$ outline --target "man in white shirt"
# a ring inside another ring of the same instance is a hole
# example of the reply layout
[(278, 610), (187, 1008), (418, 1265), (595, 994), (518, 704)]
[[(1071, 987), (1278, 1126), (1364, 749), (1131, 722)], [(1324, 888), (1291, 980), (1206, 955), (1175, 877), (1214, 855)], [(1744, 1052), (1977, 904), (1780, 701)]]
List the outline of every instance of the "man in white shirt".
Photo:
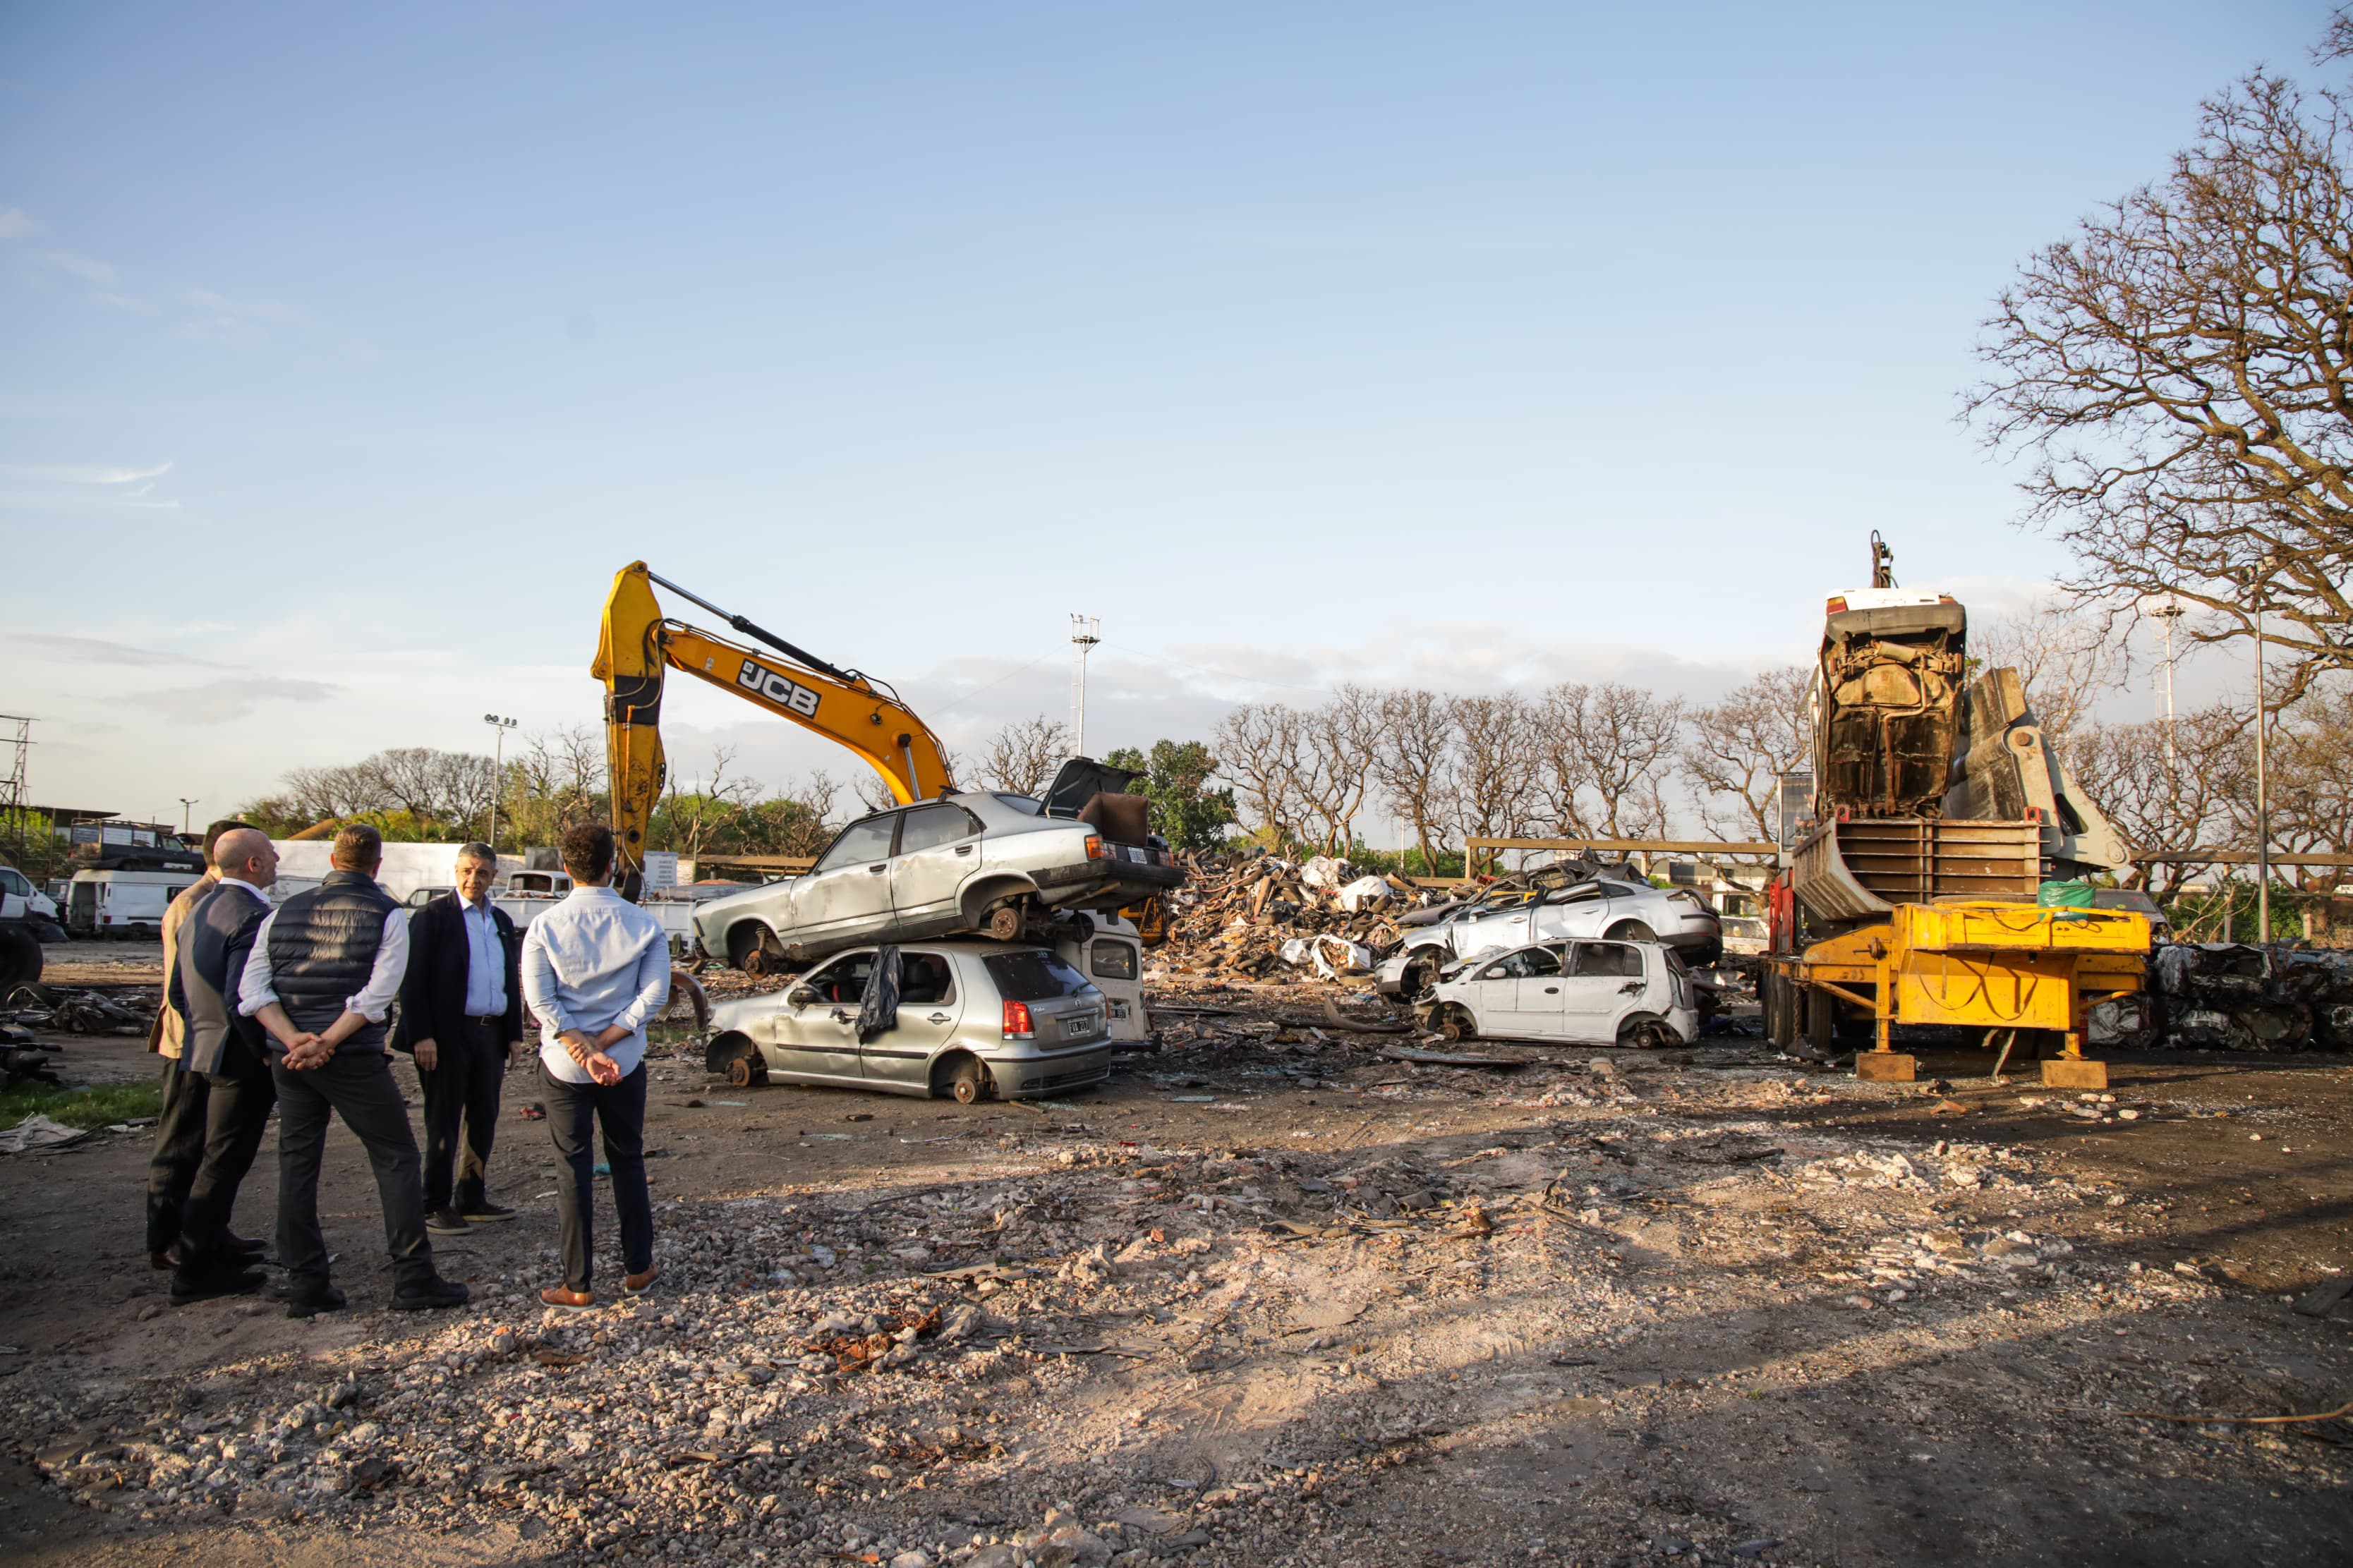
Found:
[(610, 828), (583, 824), (563, 833), (558, 848), (575, 889), (559, 906), (537, 916), (526, 929), (521, 964), (523, 993), (542, 1028), (541, 1070), (549, 1126), (557, 1153), (564, 1284), (540, 1293), (548, 1306), (578, 1309), (593, 1306), (593, 1138), (600, 1126), (621, 1237), (625, 1293), (638, 1293), (655, 1282), (652, 1215), (642, 1147), (646, 1100), (645, 1026), (667, 1005), (670, 973), (667, 939), (658, 920), (609, 888), (616, 849)]
[(261, 924), (240, 983), (238, 1010), (269, 1030), (280, 1117), (278, 1259), (288, 1273), (289, 1316), (306, 1317), (346, 1304), (329, 1277), (329, 1253), (317, 1214), (317, 1186), (329, 1119), (337, 1113), (367, 1148), (376, 1179), (395, 1277), (394, 1307), (406, 1310), (454, 1307), (468, 1300), (468, 1288), (438, 1276), (424, 1223), (420, 1155), (385, 1053), (386, 1017), (400, 989), (407, 957), (406, 913), (375, 880), (383, 842), (374, 827), (349, 824), (337, 832), (331, 854), (332, 871), (320, 886), (287, 900)]

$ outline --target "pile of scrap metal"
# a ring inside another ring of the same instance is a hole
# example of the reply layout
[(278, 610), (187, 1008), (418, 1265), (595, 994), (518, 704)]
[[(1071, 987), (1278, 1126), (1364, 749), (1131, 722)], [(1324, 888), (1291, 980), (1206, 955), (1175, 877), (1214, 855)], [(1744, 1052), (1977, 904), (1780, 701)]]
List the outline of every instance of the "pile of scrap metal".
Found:
[(37, 1081), (57, 1086), (60, 1081), (52, 1069), (52, 1059), (61, 1047), (43, 1044), (10, 1013), (0, 1013), (0, 1089), (12, 1089), (23, 1082)]
[(5, 1010), (23, 1026), (50, 1031), (88, 1035), (106, 1034), (143, 1035), (149, 1031), (161, 999), (153, 987), (140, 989), (130, 1001), (96, 990), (62, 988), (30, 983), (14, 987), (9, 994)]
[(2147, 990), (2103, 1001), (2093, 1006), (2089, 1022), (2091, 1044), (2118, 1048), (2163, 1048), (2256, 1052), (2353, 1049), (2353, 952), (2239, 943), (2176, 943), (2158, 946), (2151, 955)]
[(1180, 973), (1240, 979), (1283, 979), (1301, 970), (1328, 978), (1368, 973), (1377, 960), (1399, 942), (1398, 917), (1436, 898), (1403, 879), (1360, 872), (1345, 861), (1321, 855), (1297, 863), (1261, 853), (1243, 859), (1207, 855), (1191, 863), (1189, 886), (1171, 896), (1170, 937), (1162, 961)]

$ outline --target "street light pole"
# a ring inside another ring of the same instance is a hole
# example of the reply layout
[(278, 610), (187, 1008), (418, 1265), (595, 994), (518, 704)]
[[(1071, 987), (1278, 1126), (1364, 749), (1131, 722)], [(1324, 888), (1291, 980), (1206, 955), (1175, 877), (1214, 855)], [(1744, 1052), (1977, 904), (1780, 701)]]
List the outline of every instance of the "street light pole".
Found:
[(499, 802), (503, 790), (502, 748), (504, 733), (519, 725), (519, 721), (486, 712), (482, 721), (494, 729), (494, 765), (492, 795), (491, 803), (488, 844), (495, 856)]
[(187, 797), (179, 797), (184, 809), (183, 834), (184, 840), (190, 830), (190, 815), (193, 805), (197, 804), (197, 800)]

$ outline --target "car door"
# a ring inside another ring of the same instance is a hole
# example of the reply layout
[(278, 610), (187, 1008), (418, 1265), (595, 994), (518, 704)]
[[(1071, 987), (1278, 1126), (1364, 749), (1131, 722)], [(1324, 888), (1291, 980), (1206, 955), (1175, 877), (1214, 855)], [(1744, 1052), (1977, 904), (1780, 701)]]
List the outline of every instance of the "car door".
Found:
[[(814, 969), (789, 988), (771, 1020), (767, 1056), (772, 1070), (799, 1078), (843, 1083), (860, 1082), (864, 1075), (855, 1023), (876, 956), (871, 948), (839, 954)], [(807, 993), (807, 1001), (794, 1001)]]
[(902, 814), (894, 811), (868, 817), (847, 826), (809, 873), (796, 885), (793, 894), (793, 931), (780, 933), (787, 942), (813, 938), (854, 937), (888, 921), (891, 911), (890, 859)]
[(1521, 1032), (1542, 1037), (1551, 1037), (1560, 1031), (1565, 1004), (1563, 950), (1550, 947), (1530, 947), (1512, 955), (1516, 966), (1514, 1015)]
[(1493, 959), (1474, 972), (1465, 986), (1477, 1029), (1482, 1035), (1501, 1036), (1518, 1033), (1519, 952), (1511, 952)]
[(1609, 900), (1600, 883), (1585, 883), (1546, 893), (1536, 910), (1531, 941), (1556, 942), (1600, 935), (1608, 921)]
[(900, 995), (896, 1025), (860, 1047), (861, 1070), (868, 1080), (902, 1087), (928, 1089), (931, 1060), (954, 1035), (963, 1011), (964, 998), (955, 982), (955, 965), (948, 952), (919, 949), (900, 949)]
[(943, 919), (957, 915), (962, 889), (980, 862), (981, 822), (963, 806), (948, 803), (934, 803), (910, 809), (902, 815), (896, 853), (891, 862), (892, 906), (896, 921)]
[(1575, 943), (1562, 984), (1562, 1025), (1566, 1037), (1590, 1043), (1614, 1043), (1618, 1018), (1637, 1001), (1648, 985), (1641, 952), (1628, 943), (1588, 941)]

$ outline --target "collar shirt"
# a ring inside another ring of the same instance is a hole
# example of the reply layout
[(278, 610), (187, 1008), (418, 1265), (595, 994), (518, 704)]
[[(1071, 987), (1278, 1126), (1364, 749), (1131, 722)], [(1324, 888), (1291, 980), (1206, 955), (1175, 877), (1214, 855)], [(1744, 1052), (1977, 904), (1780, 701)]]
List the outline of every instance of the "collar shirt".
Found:
[(268, 895), (264, 889), (240, 879), (223, 877), (217, 879), (224, 888), (238, 888), (249, 894), (266, 909), (272, 908)]
[(505, 955), (491, 902), (486, 899), (479, 906), (460, 896), (459, 900), (468, 953), (468, 963), (463, 1010), (468, 1017), (503, 1017), (509, 1006), (504, 986)]
[(592, 1039), (617, 1024), (630, 1033), (604, 1049), (626, 1077), (642, 1061), (646, 1045), (643, 1026), (668, 1004), (670, 971), (668, 941), (657, 919), (607, 887), (581, 886), (526, 927), (521, 962), (524, 999), (542, 1026), (541, 1061), (552, 1078), (578, 1085), (594, 1081), (569, 1056), (558, 1037), (574, 1030)]
[[(344, 1000), (345, 1011), (360, 1014), (371, 1023), (384, 1023), (398, 995), (408, 958), (408, 910), (396, 906), (385, 915), (369, 980), (361, 990)], [(250, 1017), (280, 1000), (274, 990), (275, 977), (269, 955), (269, 943), (279, 911), (273, 908), (258, 931), (255, 943), (238, 986), (238, 1012)]]

